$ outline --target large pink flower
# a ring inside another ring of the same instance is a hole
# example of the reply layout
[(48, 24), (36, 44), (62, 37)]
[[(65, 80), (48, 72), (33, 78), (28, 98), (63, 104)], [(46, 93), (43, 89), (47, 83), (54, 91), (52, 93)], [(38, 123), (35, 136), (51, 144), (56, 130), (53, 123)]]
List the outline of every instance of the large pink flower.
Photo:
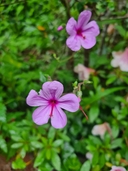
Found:
[(120, 70), (123, 71), (127, 71), (128, 73), (128, 48), (127, 48), (123, 51), (125, 52), (120, 51), (116, 52), (112, 52), (112, 54), (114, 58), (111, 62), (111, 65), (114, 67), (120, 67)]
[(51, 81), (53, 82), (46, 82), (42, 85), (42, 89), (40, 90), (39, 95), (35, 90), (31, 90), (28, 95), (26, 99), (26, 103), (30, 106), (38, 106), (38, 108), (34, 111), (32, 116), (33, 120), (37, 125), (41, 125), (47, 123), (50, 117), (52, 126), (56, 128), (62, 128), (66, 125), (67, 121), (67, 118), (63, 110), (61, 109), (64, 109), (68, 111), (73, 112), (77, 111), (79, 108), (79, 102), (78, 98), (75, 94), (71, 93), (65, 95), (61, 97), (60, 96), (62, 95), (63, 91), (63, 86), (60, 82), (56, 81)]
[(81, 46), (86, 49), (89, 49), (93, 47), (96, 43), (96, 36), (100, 33), (99, 28), (96, 22), (94, 21), (89, 22), (89, 21), (91, 17), (91, 11), (86, 10), (82, 12), (81, 12), (78, 19), (78, 22), (76, 22), (76, 21), (73, 17), (69, 19), (69, 20), (66, 26), (66, 29), (69, 35), (70, 35), (66, 42), (67, 46), (73, 51), (78, 51), (81, 47)]
[(112, 169), (109, 171), (125, 171), (127, 170), (123, 167), (116, 166), (112, 166)]

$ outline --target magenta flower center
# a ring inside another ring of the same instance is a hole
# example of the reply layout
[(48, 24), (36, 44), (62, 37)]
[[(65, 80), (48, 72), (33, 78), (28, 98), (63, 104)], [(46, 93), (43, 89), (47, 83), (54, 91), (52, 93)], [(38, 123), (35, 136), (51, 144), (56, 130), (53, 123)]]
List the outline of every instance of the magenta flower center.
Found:
[(82, 30), (81, 29), (77, 29), (79, 30), (75, 30), (77, 31), (77, 35), (83, 38), (84, 40), (85, 38), (86, 37), (82, 34)]
[(57, 101), (53, 99), (49, 101), (49, 103), (51, 107), (50, 117), (54, 116), (51, 114), (53, 114), (53, 110), (55, 106), (57, 103)]

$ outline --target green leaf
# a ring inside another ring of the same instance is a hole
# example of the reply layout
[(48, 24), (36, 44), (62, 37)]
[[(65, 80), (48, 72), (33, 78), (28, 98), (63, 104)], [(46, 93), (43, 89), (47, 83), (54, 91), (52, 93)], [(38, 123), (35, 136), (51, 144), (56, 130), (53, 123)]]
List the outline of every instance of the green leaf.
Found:
[(38, 153), (36, 158), (34, 162), (34, 167), (40, 166), (43, 162), (44, 160), (44, 151), (42, 151)]
[(47, 161), (48, 160), (52, 159), (51, 158), (52, 149), (50, 148), (48, 148), (45, 150), (46, 154), (45, 152), (46, 156)]
[(57, 147), (63, 144), (63, 140), (59, 139), (55, 141), (54, 140), (53, 145), (55, 147)]
[(6, 122), (6, 108), (4, 104), (0, 103), (0, 121), (2, 122)]
[(113, 75), (115, 76), (111, 76), (106, 82), (106, 85), (108, 85), (112, 83), (116, 80), (117, 80), (117, 76)]
[(114, 140), (113, 140), (111, 144), (111, 149), (116, 149), (114, 148), (122, 147), (122, 143), (123, 139), (122, 138), (118, 138)]
[(53, 140), (55, 136), (55, 129), (52, 127), (50, 127), (48, 134), (48, 139), (52, 139)]
[(24, 145), (22, 144), (24, 143), (15, 143), (11, 145), (11, 148), (17, 149), (18, 148)]
[(3, 150), (6, 154), (8, 150), (7, 151), (7, 146), (6, 142), (2, 136), (0, 136), (0, 147), (2, 150), (2, 152)]
[(15, 134), (11, 136), (11, 139), (17, 142), (22, 141), (23, 141), (22, 137), (21, 137), (17, 134)]
[(87, 161), (85, 161), (80, 170), (81, 171), (90, 171), (91, 167), (91, 164), (89, 160)]
[(56, 154), (53, 150), (52, 155), (52, 156), (51, 160), (52, 164), (56, 170), (60, 171), (61, 167), (61, 163), (60, 158), (57, 153)]
[(112, 130), (112, 134), (113, 138), (116, 138), (118, 136), (119, 132), (119, 130), (120, 130), (118, 125), (113, 125)]
[(95, 105), (92, 105), (89, 111), (89, 121), (92, 123), (96, 120), (99, 114), (99, 106), (97, 104), (93, 104)]
[(96, 151), (93, 153), (92, 164), (95, 165), (98, 163), (99, 159), (99, 153), (100, 152)]
[(37, 148), (42, 148), (43, 146), (44, 145), (40, 142), (36, 141), (31, 141), (31, 143), (32, 147)]
[(59, 133), (59, 137), (63, 139), (65, 141), (69, 142), (70, 140), (70, 139), (67, 135), (63, 133)]
[(44, 145), (47, 146), (48, 142), (48, 139), (44, 137), (41, 138)]
[(125, 28), (120, 25), (116, 25), (116, 28), (121, 36), (124, 38), (126, 37), (126, 30), (124, 29)]
[(19, 15), (23, 9), (24, 7), (25, 6), (21, 5), (17, 7), (17, 11), (16, 14)]
[(105, 163), (105, 154), (101, 154), (100, 157), (99, 161), (101, 169), (104, 165)]
[(88, 98), (85, 98), (83, 99), (83, 103), (86, 103), (88, 105), (94, 102), (99, 100), (105, 96), (106, 96), (113, 93), (114, 92), (121, 90), (126, 89), (126, 87), (117, 87), (113, 88), (106, 89), (103, 91), (101, 91), (96, 94), (95, 94), (92, 96)]
[(12, 162), (12, 168), (15, 169), (25, 169), (26, 167), (26, 163), (20, 158), (16, 159), (16, 160)]
[(20, 152), (20, 155), (23, 159), (25, 157), (26, 153), (25, 149), (23, 147)]

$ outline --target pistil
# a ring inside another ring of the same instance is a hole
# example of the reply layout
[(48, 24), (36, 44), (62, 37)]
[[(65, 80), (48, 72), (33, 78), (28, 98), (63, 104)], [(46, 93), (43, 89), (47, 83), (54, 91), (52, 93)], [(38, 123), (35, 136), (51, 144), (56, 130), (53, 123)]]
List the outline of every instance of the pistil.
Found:
[(55, 100), (51, 100), (50, 102), (51, 108), (50, 117), (54, 116), (53, 115), (53, 110), (56, 103), (56, 101)]

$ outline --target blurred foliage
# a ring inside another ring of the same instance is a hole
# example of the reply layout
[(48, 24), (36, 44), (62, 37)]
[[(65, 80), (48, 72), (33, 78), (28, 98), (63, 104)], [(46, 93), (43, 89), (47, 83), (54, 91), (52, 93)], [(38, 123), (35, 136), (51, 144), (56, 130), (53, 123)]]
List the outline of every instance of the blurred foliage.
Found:
[[(128, 44), (128, 5), (127, 0), (118, 1), (110, 0), (55, 0), (23, 0), (19, 1), (13, 0), (2, 0), (0, 4), (0, 83), (0, 150), (0, 154), (6, 157), (7, 161), (11, 161), (11, 167), (15, 170), (20, 169), (24, 170), (31, 167), (31, 170), (46, 171), (50, 171), (55, 170), (60, 171), (109, 171), (112, 165), (121, 165), (128, 168), (128, 100), (128, 72), (121, 72), (119, 68), (114, 68), (110, 65), (112, 58), (112, 51), (124, 50)], [(77, 80), (77, 76), (73, 71), (74, 66), (81, 63), (96, 70), (95, 74), (90, 77), (91, 84), (85, 84), (82, 88), (83, 98), (82, 96), (81, 105), (88, 116), (90, 120), (86, 120), (81, 111), (71, 114), (67, 112), (68, 122), (65, 128), (61, 130), (57, 130), (53, 128), (49, 124), (38, 126), (34, 124), (31, 117), (33, 109), (26, 105), (25, 99), (31, 89), (38, 91), (43, 83), (49, 79), (49, 75), (54, 80), (58, 80), (64, 84), (65, 92), (71, 92), (73, 89), (72, 83)], [(65, 45), (67, 34), (65, 30), (58, 32), (56, 28), (60, 25), (65, 26), (68, 20), (72, 15), (76, 19), (80, 12), (86, 9), (92, 10), (92, 19), (96, 20), (99, 24), (101, 33), (97, 38), (97, 44), (92, 49), (88, 50), (81, 49), (80, 51), (75, 53), (70, 51)], [(107, 131), (102, 140), (99, 136), (94, 136), (91, 131), (94, 125), (103, 123), (108, 122), (111, 128), (111, 134)], [(86, 157), (87, 151), (92, 155), (92, 160)], [(110, 31), (107, 30), (112, 23), (113, 29)]]

